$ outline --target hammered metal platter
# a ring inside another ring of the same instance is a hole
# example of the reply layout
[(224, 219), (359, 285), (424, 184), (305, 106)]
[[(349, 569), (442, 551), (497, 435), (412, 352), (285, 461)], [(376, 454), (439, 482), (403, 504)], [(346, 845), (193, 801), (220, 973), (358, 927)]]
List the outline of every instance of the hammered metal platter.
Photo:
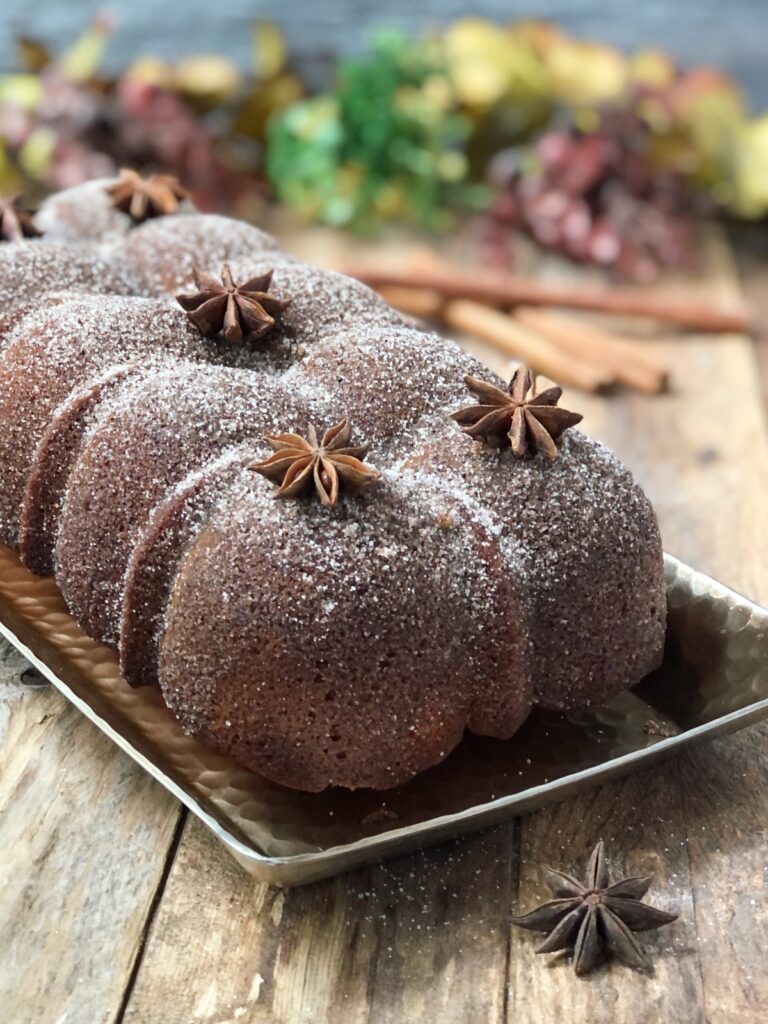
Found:
[(166, 709), (156, 688), (131, 689), (121, 677), (114, 652), (88, 638), (72, 619), (53, 580), (30, 575), (10, 549), (0, 546), (0, 632), (96, 725), (205, 823), (245, 869), (261, 880), (281, 885), (303, 884), (491, 824), (672, 755), (690, 743), (746, 726), (768, 714), (768, 611), (672, 557), (666, 556), (669, 620), (664, 665), (641, 684), (602, 709), (576, 715), (536, 711), (511, 741), (468, 736), (444, 762), (388, 793), (332, 791), (307, 795), (270, 783), (186, 736)]

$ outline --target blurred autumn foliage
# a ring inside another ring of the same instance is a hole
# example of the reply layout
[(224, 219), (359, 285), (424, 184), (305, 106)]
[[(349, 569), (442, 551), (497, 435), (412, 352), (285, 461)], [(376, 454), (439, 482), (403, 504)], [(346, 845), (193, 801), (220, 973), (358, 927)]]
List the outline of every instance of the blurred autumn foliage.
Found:
[(483, 223), (491, 258), (502, 262), (511, 257), (510, 240), (519, 230), (575, 259), (604, 263), (624, 275), (647, 280), (662, 266), (683, 264), (689, 255), (690, 225), (696, 217), (717, 213), (756, 219), (768, 214), (768, 115), (752, 119), (737, 84), (714, 68), (680, 69), (662, 49), (626, 54), (602, 44), (574, 39), (552, 24), (534, 20), (501, 26), (476, 18), (463, 19), (417, 40), (383, 32), (361, 58), (341, 60), (333, 87), (310, 97), (274, 25), (254, 24), (252, 69), (243, 72), (226, 57), (210, 54), (168, 63), (147, 55), (110, 80), (99, 71), (113, 25), (99, 17), (67, 52), (54, 55), (32, 40), (19, 40), (19, 70), (0, 75), (0, 190), (37, 195), (130, 165), (174, 171), (193, 189), (199, 203), (249, 216), (270, 194), (310, 219), (366, 231), (396, 219), (440, 231), (468, 212), (485, 211)]
[(97, 18), (69, 50), (56, 56), (33, 40), (20, 39), (18, 49), (20, 70), (0, 75), (0, 192), (23, 192), (31, 200), (52, 190), (72, 186), (93, 177), (113, 174), (121, 166), (168, 170), (184, 180), (201, 206), (225, 206), (244, 215), (268, 191), (263, 172), (265, 127), (272, 114), (303, 96), (305, 86), (289, 66), (282, 38), (271, 24), (259, 22), (252, 27), (253, 68), (246, 74), (225, 57), (209, 54), (190, 57), (171, 64), (150, 56), (137, 60), (117, 78), (105, 78), (99, 70), (114, 26), (106, 17)]

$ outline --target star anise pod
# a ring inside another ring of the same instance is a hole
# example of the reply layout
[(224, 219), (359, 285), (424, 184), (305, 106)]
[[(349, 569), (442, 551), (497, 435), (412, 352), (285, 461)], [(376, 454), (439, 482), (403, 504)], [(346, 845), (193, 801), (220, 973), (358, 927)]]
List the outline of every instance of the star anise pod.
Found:
[(307, 439), (293, 432), (266, 437), (266, 441), (275, 450), (267, 459), (253, 466), (253, 469), (280, 486), (275, 496), (279, 498), (295, 498), (315, 491), (323, 505), (335, 505), (341, 488), (359, 489), (377, 480), (380, 475), (378, 471), (362, 462), (370, 448), (369, 444), (350, 446), (351, 428), (346, 418), (325, 431), (320, 441), (314, 427), (309, 427)]
[(453, 414), (452, 418), (462, 426), (463, 432), (494, 447), (510, 445), (515, 456), (524, 457), (531, 449), (542, 452), (551, 462), (558, 456), (557, 442), (565, 430), (580, 422), (583, 417), (579, 414), (555, 407), (562, 393), (562, 388), (553, 386), (536, 395), (526, 398), (533, 385), (533, 375), (527, 367), (521, 366), (514, 373), (507, 392), (471, 375), (464, 377), (467, 385), (481, 403), (466, 407)]
[(32, 211), (19, 209), (20, 195), (6, 198), (0, 197), (0, 240), (12, 242), (20, 241), (24, 238), (40, 237), (41, 233), (35, 226)]
[(545, 953), (568, 949), (573, 951), (574, 967), (577, 974), (585, 974), (595, 966), (603, 952), (635, 968), (648, 970), (652, 966), (632, 933), (655, 929), (675, 921), (679, 916), (640, 902), (652, 883), (652, 877), (632, 877), (610, 884), (605, 863), (604, 844), (600, 840), (592, 853), (588, 865), (586, 883), (581, 883), (571, 876), (555, 869), (545, 868), (547, 883), (555, 898), (523, 916), (512, 919), (514, 924), (522, 928), (550, 933), (535, 952)]
[(134, 223), (140, 223), (151, 218), (172, 214), (177, 212), (181, 200), (188, 198), (189, 194), (173, 175), (157, 174), (144, 178), (133, 169), (122, 168), (117, 182), (106, 187), (106, 192), (111, 196), (114, 207), (129, 215)]
[(273, 274), (272, 270), (252, 278), (240, 285), (234, 283), (229, 265), (225, 263), (220, 270), (221, 282), (211, 275), (196, 268), (194, 272), (195, 282), (199, 291), (192, 295), (178, 295), (177, 300), (203, 335), (213, 337), (221, 332), (228, 341), (235, 342), (257, 340), (271, 330), (278, 316), (290, 305), (290, 300), (280, 299), (268, 293)]

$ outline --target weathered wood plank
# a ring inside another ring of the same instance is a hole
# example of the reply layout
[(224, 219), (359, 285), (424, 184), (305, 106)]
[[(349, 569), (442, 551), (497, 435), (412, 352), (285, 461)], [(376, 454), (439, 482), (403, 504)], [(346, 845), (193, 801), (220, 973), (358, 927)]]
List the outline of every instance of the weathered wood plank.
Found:
[(395, 1024), (428, 1021), (462, 1024), (468, 1021), (499, 1022), (505, 1019), (505, 982), (515, 830), (512, 823), (469, 838), (306, 888), (282, 891), (255, 882), (245, 875), (197, 822), (190, 819), (156, 916), (123, 1024), (234, 1024), (241, 1020), (253, 1024)]
[(760, 224), (747, 226), (742, 224), (737, 227), (732, 225), (728, 236), (732, 244), (738, 270), (739, 282), (753, 316), (755, 348), (762, 382), (762, 393), (764, 402), (768, 402), (768, 235)]
[(580, 873), (597, 838), (605, 839), (612, 877), (654, 874), (657, 880), (649, 898), (658, 906), (681, 913), (681, 920), (657, 933), (639, 937), (656, 965), (650, 978), (617, 965), (603, 966), (587, 979), (576, 978), (569, 956), (536, 956), (537, 937), (514, 928), (511, 938), (511, 991), (510, 1020), (540, 1024), (566, 1012), (570, 1020), (609, 1024), (669, 1018), (692, 1024), (705, 1021), (697, 933), (686, 844), (685, 816), (680, 795), (679, 767), (673, 762), (656, 770), (638, 773), (567, 803), (522, 819), (523, 839), (518, 897), (521, 913), (550, 897), (541, 877), (540, 863), (548, 863)]
[(105, 1024), (115, 1019), (143, 933), (148, 912), (159, 881), (179, 814), (178, 805), (51, 687), (28, 688), (18, 680), (24, 662), (0, 639), (0, 1002), (3, 1020), (17, 1024)]

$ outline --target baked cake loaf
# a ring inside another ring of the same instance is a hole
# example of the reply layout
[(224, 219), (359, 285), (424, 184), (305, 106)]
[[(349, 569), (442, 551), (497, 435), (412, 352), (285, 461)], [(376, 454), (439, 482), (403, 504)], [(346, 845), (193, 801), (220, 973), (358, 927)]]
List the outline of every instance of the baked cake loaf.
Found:
[(355, 280), (303, 264), (281, 252), (273, 239), (248, 224), (197, 211), (173, 179), (123, 174), (118, 180), (93, 182), (52, 196), (36, 215), (41, 236), (0, 245), (0, 538), (37, 574), (53, 573), (73, 615), (89, 635), (114, 647), (130, 685), (158, 685), (169, 708), (188, 732), (275, 782), (312, 792), (331, 786), (386, 789), (439, 762), (466, 731), (511, 738), (535, 704), (568, 711), (603, 704), (659, 665), (666, 614), (661, 543), (653, 510), (625, 467), (605, 447), (572, 429), (580, 417), (558, 407), (559, 388), (534, 395), (528, 371), (518, 370), (509, 388), (456, 344), (410, 327), (374, 293)]
[(92, 244), (94, 248), (105, 250), (124, 238), (136, 224), (171, 214), (195, 213), (196, 209), (189, 196), (176, 179), (166, 175), (153, 175), (145, 179), (130, 170), (122, 170), (118, 179), (95, 179), (51, 195), (43, 202), (33, 218), (34, 227), (50, 242), (79, 245)]

